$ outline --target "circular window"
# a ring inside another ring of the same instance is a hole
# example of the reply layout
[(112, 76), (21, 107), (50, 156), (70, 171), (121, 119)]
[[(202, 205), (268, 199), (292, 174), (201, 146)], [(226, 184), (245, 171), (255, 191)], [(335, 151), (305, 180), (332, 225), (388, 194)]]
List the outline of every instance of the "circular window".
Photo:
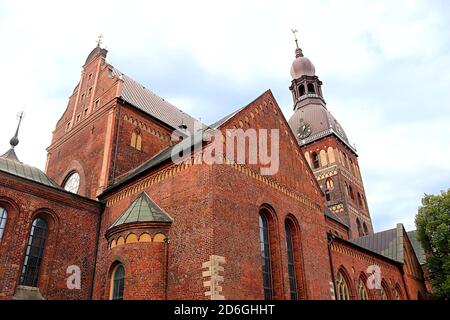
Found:
[(70, 174), (66, 180), (63, 187), (65, 190), (73, 193), (77, 193), (79, 189), (80, 181), (80, 175), (76, 172), (74, 172)]

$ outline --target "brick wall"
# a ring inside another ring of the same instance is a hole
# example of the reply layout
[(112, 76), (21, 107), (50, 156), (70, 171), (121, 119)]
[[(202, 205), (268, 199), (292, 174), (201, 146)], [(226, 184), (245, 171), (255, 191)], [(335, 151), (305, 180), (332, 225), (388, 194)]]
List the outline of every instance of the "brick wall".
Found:
[[(47, 221), (49, 229), (42, 262), (38, 284), (41, 293), (45, 299), (88, 299), (91, 284), (96, 241), (96, 233), (98, 218), (101, 211), (101, 204), (73, 195), (65, 193), (0, 172), (0, 206), (4, 206), (8, 211), (8, 218), (5, 231), (0, 242), (0, 299), (11, 299), (15, 292), (18, 285), (24, 261), (25, 253), (32, 222), (37, 217), (42, 217)], [(81, 270), (81, 290), (68, 290), (66, 283), (68, 276), (66, 272), (69, 265), (78, 265)]]

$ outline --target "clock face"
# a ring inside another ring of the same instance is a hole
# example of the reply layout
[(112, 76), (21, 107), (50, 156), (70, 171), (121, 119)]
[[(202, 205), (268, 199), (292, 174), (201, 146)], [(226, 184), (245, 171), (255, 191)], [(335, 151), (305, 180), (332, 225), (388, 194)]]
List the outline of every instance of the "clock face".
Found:
[(298, 130), (297, 134), (298, 138), (303, 139), (304, 139), (310, 136), (312, 132), (312, 130), (310, 124), (306, 122), (302, 122), (299, 127)]
[(64, 188), (65, 190), (76, 194), (78, 191), (80, 183), (80, 177), (78, 173), (77, 172), (73, 172), (66, 181), (64, 185)]

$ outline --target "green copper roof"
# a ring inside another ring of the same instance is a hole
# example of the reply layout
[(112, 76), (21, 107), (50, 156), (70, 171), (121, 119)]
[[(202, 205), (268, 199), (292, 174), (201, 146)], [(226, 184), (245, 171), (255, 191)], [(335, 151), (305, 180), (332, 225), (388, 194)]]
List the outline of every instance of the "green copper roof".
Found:
[(162, 222), (169, 223), (173, 222), (172, 218), (157, 205), (147, 194), (148, 193), (142, 192), (130, 205), (111, 226), (110, 229), (117, 226), (125, 224), (145, 222)]
[(411, 231), (407, 233), (419, 262), (421, 265), (426, 264), (426, 257), (425, 252), (422, 246), (417, 237), (417, 231)]
[(17, 157), (13, 148), (12, 148), (4, 154), (0, 156), (0, 171), (1, 171), (33, 181), (41, 184), (59, 189), (61, 189), (56, 183), (43, 172), (39, 169), (25, 164), (19, 161)]

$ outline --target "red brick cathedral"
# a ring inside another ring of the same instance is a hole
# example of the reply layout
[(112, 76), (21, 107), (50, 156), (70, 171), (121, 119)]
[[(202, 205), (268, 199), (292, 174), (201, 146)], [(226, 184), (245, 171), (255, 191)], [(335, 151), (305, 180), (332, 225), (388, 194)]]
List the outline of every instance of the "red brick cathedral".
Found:
[[(21, 162), (16, 153), (19, 142), (19, 127), (10, 142), (11, 148), (0, 157), (0, 299), (314, 299), (365, 300), (369, 299), (402, 300), (425, 298), (429, 293), (422, 268), (423, 256), (413, 234), (408, 234), (401, 224), (390, 230), (374, 233), (356, 151), (342, 127), (328, 109), (315, 67), (298, 46), (291, 70), (294, 114), (286, 120), (271, 91), (267, 91), (239, 110), (209, 126), (201, 123), (106, 62), (107, 50), (97, 45), (87, 57), (80, 78), (71, 95), (66, 109), (57, 123), (48, 152), (45, 172)], [(223, 138), (238, 130), (245, 132), (264, 129), (277, 131), (279, 162), (278, 170), (270, 175), (262, 173), (263, 163), (252, 161), (251, 152), (245, 152), (243, 164), (217, 153), (223, 161), (211, 164), (201, 160), (211, 143), (221, 146), (226, 139), (196, 139), (200, 132), (216, 132)], [(173, 161), (174, 153), (182, 153), (182, 161)]]

